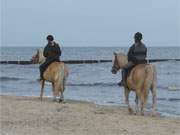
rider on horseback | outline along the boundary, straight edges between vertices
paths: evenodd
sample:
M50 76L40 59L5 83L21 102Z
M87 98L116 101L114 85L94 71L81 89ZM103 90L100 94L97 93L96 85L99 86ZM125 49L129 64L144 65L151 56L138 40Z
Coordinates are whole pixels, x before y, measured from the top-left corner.
M46 39L47 39L48 43L45 47L44 50L43 54L46 59L46 61L41 65L40 66L40 80L41 80L45 79L43 78L43 74L44 72L51 63L56 61L58 62L60 61L59 57L61 56L61 50L59 46L60 45L55 42L54 41L54 37L52 35L48 35Z
M126 64L122 71L122 78L121 82L118 83L119 86L126 86L126 80L128 75L133 67L134 67L138 64L146 64L147 62L146 58L147 54L147 49L145 45L143 44L141 40L142 40L142 34L140 32L136 32L138 33L135 33L134 38L134 42L135 42L130 48L128 52L128 61L127 66Z

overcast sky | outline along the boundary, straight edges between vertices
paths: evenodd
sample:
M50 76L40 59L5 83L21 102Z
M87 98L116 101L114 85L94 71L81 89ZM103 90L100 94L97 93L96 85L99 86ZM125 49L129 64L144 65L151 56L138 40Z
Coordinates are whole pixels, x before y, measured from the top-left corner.
M180 0L1 0L1 46L43 46L47 43L45 39L48 34L51 34L55 36L56 41L60 42L61 46L130 46L133 42L133 34L138 31L142 32L144 36L144 41L147 46L180 46Z

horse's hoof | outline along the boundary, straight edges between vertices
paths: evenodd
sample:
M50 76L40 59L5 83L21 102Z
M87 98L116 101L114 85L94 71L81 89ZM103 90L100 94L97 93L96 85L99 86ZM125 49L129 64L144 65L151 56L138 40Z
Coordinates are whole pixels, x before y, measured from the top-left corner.
M156 113L154 112L152 112L151 115L152 117L156 117Z
M129 114L133 114L133 112L132 108L128 108Z
M124 85L122 81L121 81L118 83L116 84L120 87L123 87Z
M51 100L54 102L56 102L56 99Z
M59 99L59 103L60 103L64 101L63 99Z
M42 101L42 97L39 97L39 100Z

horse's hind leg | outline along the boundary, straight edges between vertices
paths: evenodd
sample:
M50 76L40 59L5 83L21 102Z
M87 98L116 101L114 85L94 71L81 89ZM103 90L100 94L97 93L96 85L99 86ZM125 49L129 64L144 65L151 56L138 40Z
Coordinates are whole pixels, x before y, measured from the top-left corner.
M59 102L63 102L64 101L64 97L63 92L61 92L61 96L60 97Z
M64 97L63 93L64 93L62 86L60 90L61 94L60 97L59 102L63 102L64 101Z
M62 89L60 89L61 95L59 101L59 102L63 102L64 100L64 93L66 81L66 78L64 78L62 84L60 88Z
M125 94L125 101L128 106L128 110L131 115L133 112L132 108L130 107L129 100L129 93L130 93L129 89L125 88L125 92L124 90Z
M144 108L146 104L148 95L149 92L147 88L144 88L142 91L141 96L140 94L141 106L141 115L144 115Z
M143 99L141 99L141 115L144 115L144 108L145 104ZM141 98L142 98L142 97L141 96Z
M134 114L138 114L139 110L138 105L138 96L136 92L135 104L136 102L136 113Z
M63 83L60 88L61 95L59 101L59 102L63 102L64 100L64 93L63 95L65 88L65 80L63 80Z
M143 92L140 96L140 103L141 111L141 115L144 115L144 111L145 101L144 93Z
M152 93L152 116L155 116L156 114L157 98L156 94L157 82L157 73L155 67L152 68L154 69L153 76L153 80L152 84L150 88Z
M157 103L156 90L156 86L157 85L153 84L151 89L152 95L152 115L156 115L156 109Z

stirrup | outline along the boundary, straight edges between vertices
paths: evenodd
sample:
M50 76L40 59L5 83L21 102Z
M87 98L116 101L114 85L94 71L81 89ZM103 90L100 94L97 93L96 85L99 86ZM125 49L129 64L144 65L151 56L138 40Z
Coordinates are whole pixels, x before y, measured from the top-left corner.
M40 82L44 80L45 79L40 78L36 80L39 82Z
M123 86L124 86L124 82L121 80L118 84L120 87Z

